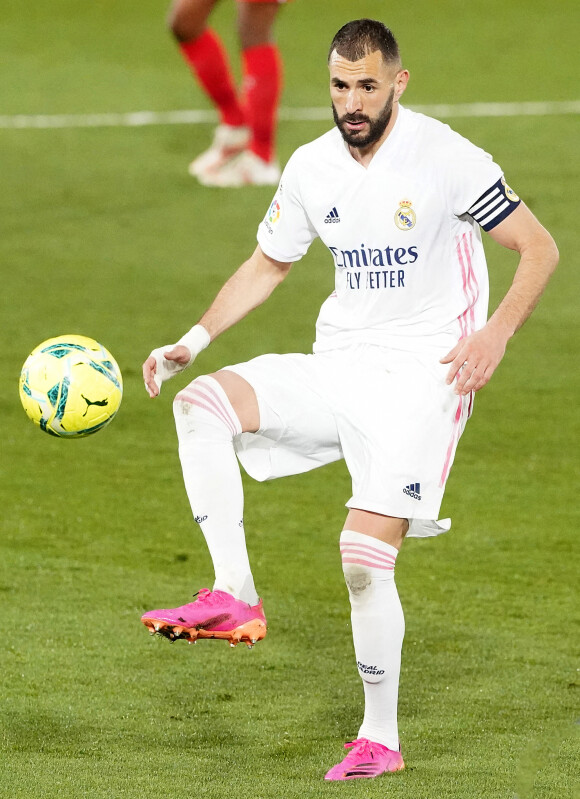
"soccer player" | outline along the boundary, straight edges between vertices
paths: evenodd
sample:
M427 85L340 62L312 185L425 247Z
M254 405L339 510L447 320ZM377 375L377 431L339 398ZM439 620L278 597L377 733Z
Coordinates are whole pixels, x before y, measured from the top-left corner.
M169 25L183 56L204 91L216 107L220 117L220 123L215 131L212 145L189 165L189 173L208 186L233 187L247 185L278 185L280 170L275 158L276 115L282 82L282 65L278 49L272 38L273 27L280 5L286 0L238 0L237 26L242 53L243 77L242 94L238 93L225 50L218 35L207 26L207 20L218 0L175 0L170 12Z
M235 454L252 477L260 480L298 473L344 457L352 479L352 495L340 541L343 571L349 595L356 662L364 686L364 716L356 740L346 745L349 754L326 774L327 781L367 778L404 768L397 723L397 701L404 618L394 579L395 562L405 536L432 536L450 528L449 520L437 520L447 477L476 392L488 382L505 354L507 343L533 311L558 261L555 241L506 182L500 168L488 154L440 122L404 108L399 102L409 79L393 35L381 22L365 19L348 22L334 37L328 59L335 128L292 154L257 234L258 247L223 286L207 313L177 344L154 350L143 366L149 396L157 396L163 381L190 364L207 344L267 298L318 236L327 245L334 267L336 286L319 311L313 354L265 355L196 379L177 394L174 407L184 478L192 509L205 537L215 568L214 590L202 589L196 601L174 609L150 611L141 618L150 629L171 638L219 637L253 644L266 634L266 619L253 580L244 540L242 486ZM488 279L480 229L520 256L513 280L502 301L487 321Z

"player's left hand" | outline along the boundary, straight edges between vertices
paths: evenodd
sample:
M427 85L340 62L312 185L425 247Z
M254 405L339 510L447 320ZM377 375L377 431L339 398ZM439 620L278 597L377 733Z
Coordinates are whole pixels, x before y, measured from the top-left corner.
M484 328L460 340L450 352L439 361L443 364L451 364L446 381L450 385L456 378L455 393L459 395L466 395L473 391L477 391L487 384L505 354L507 339L505 335L497 329L486 325Z

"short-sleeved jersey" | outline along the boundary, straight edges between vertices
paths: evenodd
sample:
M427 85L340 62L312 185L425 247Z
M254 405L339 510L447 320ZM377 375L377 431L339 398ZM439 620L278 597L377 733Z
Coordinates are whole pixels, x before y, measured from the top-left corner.
M317 321L315 353L361 342L407 350L444 349L485 324L488 304L488 276L479 225L490 230L514 210L520 200L504 183L501 169L489 155L439 121L400 107L394 128L366 169L352 157L337 128L298 149L290 158L272 202L258 230L258 243L265 254L281 262L294 262L302 258L315 238L320 237L331 253L335 269L335 289L323 304Z

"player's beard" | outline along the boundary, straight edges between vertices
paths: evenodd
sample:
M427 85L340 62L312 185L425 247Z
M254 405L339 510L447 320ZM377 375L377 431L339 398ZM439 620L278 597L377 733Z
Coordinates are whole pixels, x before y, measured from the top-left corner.
M332 107L334 120L345 142L350 146L354 148L360 149L368 147L380 140L391 119L393 110L394 86L380 114L373 119L365 115L359 113L351 114L346 114L340 118L333 103ZM345 122L364 122L369 122L369 128L366 134L356 131L350 131L345 128Z

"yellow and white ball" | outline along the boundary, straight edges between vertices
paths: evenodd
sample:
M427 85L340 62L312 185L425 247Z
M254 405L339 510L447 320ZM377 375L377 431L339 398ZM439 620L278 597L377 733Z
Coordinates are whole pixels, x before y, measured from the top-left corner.
M29 418L46 433L59 437L72 438L87 436L100 430L112 421L121 404L123 389L122 377L118 364L108 350L92 338L80 335L67 335L48 339L37 346L30 354L23 365L20 377L20 396L22 404Z

